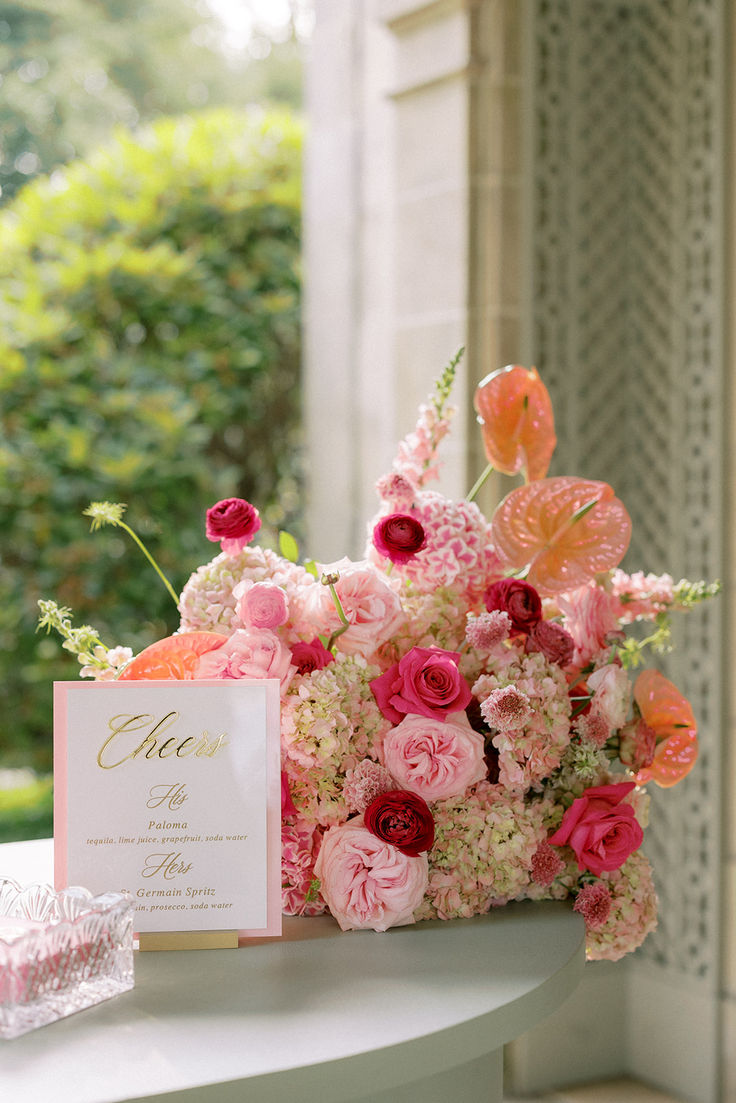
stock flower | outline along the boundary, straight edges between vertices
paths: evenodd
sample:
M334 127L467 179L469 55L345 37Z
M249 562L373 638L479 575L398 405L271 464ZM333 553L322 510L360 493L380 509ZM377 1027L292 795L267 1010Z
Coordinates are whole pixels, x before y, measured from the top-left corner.
M404 513L393 513L379 520L373 530L373 543L378 552L389 559L393 563L403 564L412 559L426 544L425 532L421 522L411 515Z
M431 811L423 798L409 791L393 789L376 797L366 809L364 815L364 821L366 828L380 839L393 845L406 855L415 856L430 849L434 840L434 821Z
M218 502L206 511L206 538L213 542L220 542L222 551L230 555L237 554L250 542L261 527L261 520L257 509L242 498L227 498Z
M506 613L510 617L512 625L512 633L527 633L542 619L542 604L538 593L534 587L522 580L508 578L495 581L484 593L484 603L488 611L499 610Z
M453 717L443 720L413 715L407 717L386 735L383 745L384 765L401 786L420 795L428 802L461 795L470 785L485 778L487 770L484 758L484 743L482 735L472 730L467 722L462 723Z
M618 869L631 854L638 849L643 840L643 832L637 820L632 806L621 802L636 787L632 781L589 788L565 811L560 828L547 840L554 846L569 845L575 853L580 871L586 869L598 876L604 872Z
M439 648L414 647L391 668L371 683L371 688L382 713L394 724L399 724L406 714L415 714L444 720L450 713L460 712L467 708L472 699L469 687L458 669L459 653L446 651Z
M412 856L402 853L394 846L381 840L365 827L360 816L344 824L330 828L325 834L315 867L315 874L320 882L320 892L342 930L365 929L384 931L391 927L411 923L425 893L428 867L426 854Z

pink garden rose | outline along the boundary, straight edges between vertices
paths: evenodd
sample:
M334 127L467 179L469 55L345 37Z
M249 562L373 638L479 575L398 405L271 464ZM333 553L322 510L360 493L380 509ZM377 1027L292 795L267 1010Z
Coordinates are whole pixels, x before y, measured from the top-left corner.
M558 604L565 617L565 625L575 640L575 662L581 666L585 664L614 639L622 639L623 635L614 611L615 601L608 592L594 583L590 583L580 588L558 597Z
M631 684L625 670L615 662L601 667L589 675L586 680L589 691L593 694L590 713L602 717L610 731L616 731L625 724L628 714L631 701Z
M569 845L575 853L580 871L586 869L598 876L607 871L617 870L643 842L643 832L631 805L622 803L624 798L636 787L634 781L588 788L580 798L575 799L564 815L560 827L548 840L550 844L557 846Z
M233 594L237 601L236 612L245 626L256 629L274 629L286 623L289 615L287 596L283 588L275 583L267 581L255 582L245 580L234 587Z
M327 829L315 866L315 875L319 880L321 894L342 930L365 929L384 931L391 927L412 923L414 912L422 902L428 881L428 862L426 852L415 856L406 855L390 844L378 838L364 826L363 817L359 816L341 825Z
M378 552L389 559L392 563L401 564L408 562L426 545L426 536L422 523L410 514L400 513L393 513L382 518L373 528L373 544Z
M376 568L364 561L358 562L344 559L323 567L324 574L338 574L335 589L351 627L336 638L335 647L345 654L369 656L392 636L405 619L399 596L387 583ZM308 588L304 603L305 618L310 619L324 636L343 628L328 586L315 585Z
M441 719L445 719L448 714L465 710L471 702L472 696L468 685L458 668L461 653L448 651L435 647L414 647L386 672L371 682L371 689L384 716L394 724L399 724L408 713Z
M289 649L285 647L274 633L268 630L249 630L241 629L235 631L222 646L201 656L198 664L196 678L237 679L243 678L258 679L279 678L281 694L284 694L295 672Z
M206 511L206 538L213 542L220 542L222 551L231 556L237 555L253 538L262 525L257 508L241 498L228 498L218 502Z
M486 777L487 769L484 757L484 740L481 734L473 730L460 713L445 720L420 716L408 716L386 735L383 746L384 764L401 787L416 793L429 802L462 795L469 786Z

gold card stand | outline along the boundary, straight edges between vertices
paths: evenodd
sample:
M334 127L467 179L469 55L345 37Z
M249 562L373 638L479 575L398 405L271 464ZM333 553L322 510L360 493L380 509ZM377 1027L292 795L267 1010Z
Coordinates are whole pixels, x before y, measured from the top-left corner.
M206 931L143 932L139 934L139 951L147 951L196 950L234 948L238 948L238 930L213 930Z

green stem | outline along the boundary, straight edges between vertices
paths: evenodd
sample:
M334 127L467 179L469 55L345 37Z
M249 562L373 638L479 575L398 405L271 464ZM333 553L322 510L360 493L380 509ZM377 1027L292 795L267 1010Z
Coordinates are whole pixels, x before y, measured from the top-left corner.
M466 497L466 501L472 502L494 469L493 465L489 463L476 481L475 483Z
M143 543L134 531L124 521L118 521L118 525L125 530L139 547L163 582L169 593L177 606L179 601L178 597L169 581L163 573L155 560Z

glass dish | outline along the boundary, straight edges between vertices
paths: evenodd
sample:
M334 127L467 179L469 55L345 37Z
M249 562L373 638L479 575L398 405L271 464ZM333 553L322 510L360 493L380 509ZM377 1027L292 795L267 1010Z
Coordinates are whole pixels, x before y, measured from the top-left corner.
M0 1038L12 1038L96 1004L132 988L134 984L133 955L133 930L134 900L126 894L110 893L96 897L83 887L73 887L57 892L49 885L35 884L23 888L13 880L0 878Z

